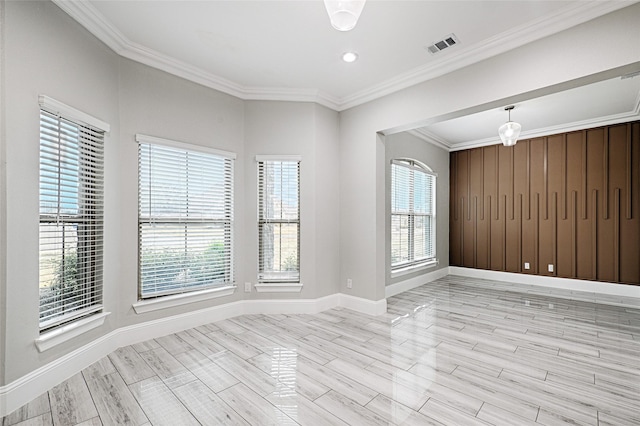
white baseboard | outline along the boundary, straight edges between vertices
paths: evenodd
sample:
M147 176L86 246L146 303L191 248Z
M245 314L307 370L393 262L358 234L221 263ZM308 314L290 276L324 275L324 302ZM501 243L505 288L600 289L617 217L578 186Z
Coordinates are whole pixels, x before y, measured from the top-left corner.
M420 286L443 277L449 274L449 269L446 267L437 270L390 285L385 287L385 297L388 298Z
M288 300L244 300L216 306L209 308L119 328L67 354L0 388L0 418L12 412L100 359L118 348L213 322L245 314L311 314L337 307L342 307L371 315L379 315L386 312L386 299L373 301L345 294L334 294L316 299Z
M614 283L544 276L495 271L485 270L452 266L448 268L449 274L475 278L532 285L583 292L587 292L605 295L625 297L640 298L640 286Z
M378 301L374 301L340 293L342 294L338 294L339 298L339 306L357 311L365 314L377 316L385 313L387 308L386 298Z

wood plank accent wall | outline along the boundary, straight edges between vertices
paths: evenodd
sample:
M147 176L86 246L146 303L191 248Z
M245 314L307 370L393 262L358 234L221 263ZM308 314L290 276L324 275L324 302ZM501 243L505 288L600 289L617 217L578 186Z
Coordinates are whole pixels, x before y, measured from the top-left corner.
M513 148L496 145L450 153L450 262L452 266L640 285L640 122L627 123L520 141ZM530 269L524 270L524 262L530 263ZM553 273L548 270L549 264L553 265Z

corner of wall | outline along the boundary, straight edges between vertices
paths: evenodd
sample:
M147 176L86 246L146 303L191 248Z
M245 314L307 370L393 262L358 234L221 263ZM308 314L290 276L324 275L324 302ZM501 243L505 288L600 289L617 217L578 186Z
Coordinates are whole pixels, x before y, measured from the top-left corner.
M6 136L5 129L5 96L4 92L5 82L5 20L5 0L0 1L0 253L6 253L6 203L6 188L5 153ZM5 317L6 313L6 274L5 276L6 257L3 255L0 256L0 359L5 359L5 333L6 321ZM5 362L0 362L0 386L5 385Z

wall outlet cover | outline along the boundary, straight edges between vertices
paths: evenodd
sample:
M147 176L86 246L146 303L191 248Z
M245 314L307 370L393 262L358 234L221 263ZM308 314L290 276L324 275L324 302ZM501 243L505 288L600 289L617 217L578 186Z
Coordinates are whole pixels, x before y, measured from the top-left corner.
M352 287L352 279L348 278L347 281L347 288L351 289Z
M529 262L525 262L524 264L524 268L525 270L529 270L530 268L530 264Z
M251 292L251 282L245 282L245 289L244 289L247 293Z

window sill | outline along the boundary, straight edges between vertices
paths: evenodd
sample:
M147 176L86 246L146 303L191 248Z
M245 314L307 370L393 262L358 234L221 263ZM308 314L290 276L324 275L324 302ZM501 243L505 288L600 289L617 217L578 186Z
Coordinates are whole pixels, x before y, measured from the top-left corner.
M101 312L57 328L51 331L41 334L39 338L35 339L35 344L39 352L44 352L69 340L102 325L110 312Z
M301 283L256 283L255 286L257 293L266 293L270 292L275 293L297 293L301 291L303 284Z
M225 287L203 290L180 294L160 297L154 299L142 300L137 302L132 305L136 313L139 314L155 311L205 300L232 295L236 291L236 286L231 285Z
M396 270L391 272L391 278L394 278L406 275L435 267L439 264L439 259L435 259L426 263L425 263L404 268Z

